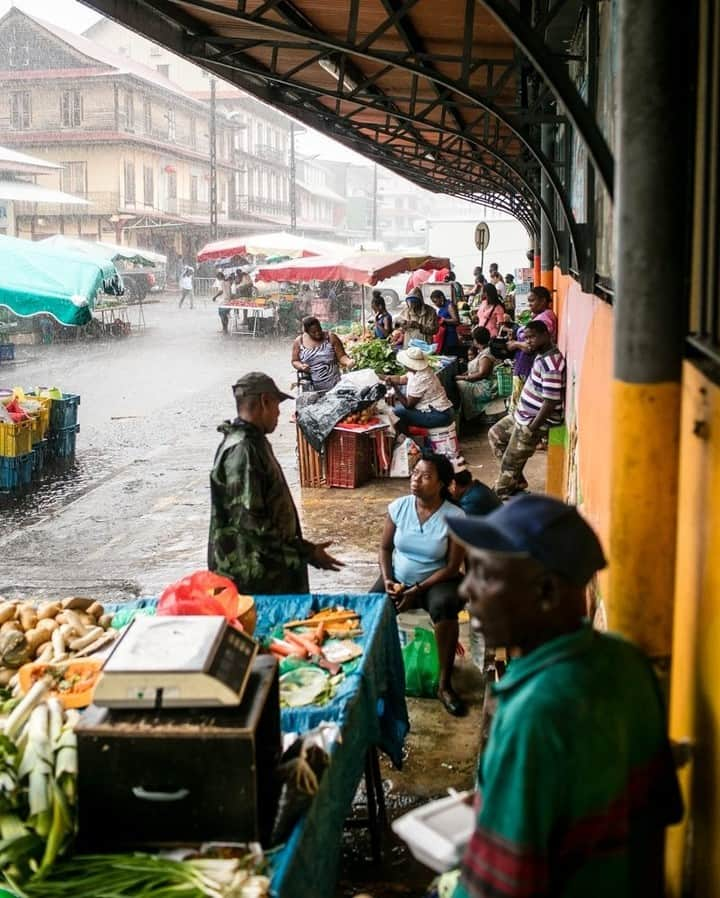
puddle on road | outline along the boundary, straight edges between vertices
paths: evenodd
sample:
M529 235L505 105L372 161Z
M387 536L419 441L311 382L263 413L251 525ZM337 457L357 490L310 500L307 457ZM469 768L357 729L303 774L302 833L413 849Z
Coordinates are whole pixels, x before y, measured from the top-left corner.
M86 449L72 459L46 467L39 478L33 481L31 485L21 492L13 493L0 491L0 534L7 534L53 514L91 490L110 475L112 466L108 464L108 454L100 451Z

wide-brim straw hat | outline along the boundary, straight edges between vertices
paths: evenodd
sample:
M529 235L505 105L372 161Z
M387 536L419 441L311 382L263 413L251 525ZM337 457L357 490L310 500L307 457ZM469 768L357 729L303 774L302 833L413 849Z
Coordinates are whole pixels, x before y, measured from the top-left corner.
M423 370L430 366L426 355L422 350L417 347L410 347L397 353L397 361L405 368L415 371Z

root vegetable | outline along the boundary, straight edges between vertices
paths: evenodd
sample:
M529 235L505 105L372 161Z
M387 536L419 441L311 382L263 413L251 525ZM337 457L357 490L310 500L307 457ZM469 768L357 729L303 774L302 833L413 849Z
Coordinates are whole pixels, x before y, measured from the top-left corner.
M103 631L102 635L92 643L84 648L76 652L75 657L78 658L87 657L99 651L114 641L117 637L117 631L113 630L106 631Z
M56 659L65 654L66 650L66 642L62 627L52 632L51 639L53 650L53 657Z
M38 620L54 619L61 609L60 603L56 602L47 603L40 606L37 611Z
M97 601L93 599L84 597L70 597L65 599L60 603L64 609L88 611L86 610Z
M52 618L44 618L39 620L36 625L36 629L42 630L46 630L51 633L59 626L57 622Z
M67 623L71 624L76 632L78 637L84 636L87 632L87 628L77 613L71 610L65 610L63 613L66 619Z
M9 685L10 681L16 672L14 669L8 668L0 668L0 686L5 687Z
M93 627L81 636L80 637L70 641L68 646L71 651L78 651L85 648L90 645L100 637L104 635L104 632L101 627Z
M16 603L4 602L0 607L0 624L10 621L15 617L16 609Z
M111 626L113 618L113 614L109 614L105 613L98 620L98 625L107 630Z
M103 605L96 601L86 609L86 613L96 618L100 617L104 614L104 610Z
M97 621L95 617L86 612L77 612L79 618L83 624L86 628L90 627L94 627L97 625Z
M11 631L19 632L23 631L19 622L20 621L10 620L12 621L7 621L0 626L0 633Z
M44 678L37 681L22 700L8 717L5 723L5 734L8 738L13 739L18 735L23 725L36 705L42 700L49 689L50 678Z
M319 647L310 639L292 632L293 631L289 631L285 634L285 638L288 643L295 645L302 649L311 656L319 654Z
M67 641L78 636L75 629L70 623L64 623L60 626L59 630L62 635L64 640Z
M46 642L38 647L35 660L43 663L47 663L53 660L54 656L54 650L52 642Z
M46 629L31 629L25 632L25 638L31 653L34 655L39 646L51 640L51 632Z
M21 626L26 632L30 630L34 629L38 619L35 610L32 608L22 608L19 615Z

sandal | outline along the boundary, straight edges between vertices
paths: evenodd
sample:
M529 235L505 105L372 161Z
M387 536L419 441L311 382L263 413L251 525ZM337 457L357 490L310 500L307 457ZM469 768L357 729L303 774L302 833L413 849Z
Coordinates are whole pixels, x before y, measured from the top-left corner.
M442 689L438 691L438 698L445 709L453 716L459 717L464 716L467 712L467 708L465 704L453 690L449 689Z

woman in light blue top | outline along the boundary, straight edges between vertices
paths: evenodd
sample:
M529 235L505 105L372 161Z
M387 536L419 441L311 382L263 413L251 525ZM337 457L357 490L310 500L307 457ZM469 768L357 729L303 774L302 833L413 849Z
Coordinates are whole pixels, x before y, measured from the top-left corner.
M438 697L448 712L457 716L464 713L464 705L452 687L452 675L459 629L458 614L464 604L458 593L463 552L462 547L448 538L447 515L464 516L464 512L451 502L448 488L454 474L451 462L444 456L425 452L413 470L410 482L411 495L397 499L390 504L384 528L379 556L381 575L371 592L387 592L399 612L422 606L429 613L433 622L440 663L440 677Z

